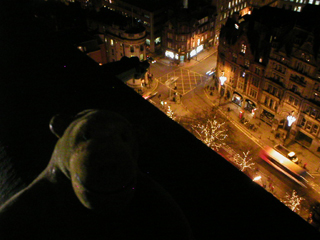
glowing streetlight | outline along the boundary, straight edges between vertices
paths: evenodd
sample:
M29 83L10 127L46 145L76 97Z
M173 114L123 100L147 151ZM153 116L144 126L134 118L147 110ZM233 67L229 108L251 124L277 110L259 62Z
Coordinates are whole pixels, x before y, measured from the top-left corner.
M220 106L221 99L222 97L221 93L222 89L222 87L226 81L227 79L226 75L225 77L224 74L224 70L222 73L222 76L219 77L221 88L220 86L220 91L219 106Z
M224 76L224 72L222 72L222 76L219 77L220 82L221 86L223 86L227 79L227 78L228 77Z
M294 115L294 111L293 111L287 116L288 128L289 128L286 135L285 140L286 141L289 136L289 135L292 125L296 120L296 118L292 115Z
M289 114L287 118L289 128L290 126L291 128L291 126L296 120L297 119L293 116L294 112L293 110L291 113L292 114Z

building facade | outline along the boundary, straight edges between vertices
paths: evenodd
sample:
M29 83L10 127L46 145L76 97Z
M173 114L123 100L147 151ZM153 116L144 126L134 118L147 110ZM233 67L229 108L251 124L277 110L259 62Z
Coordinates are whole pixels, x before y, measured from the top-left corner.
M147 46L148 51L152 52L152 53L159 49L160 49L162 39L161 41L162 28L167 18L166 11L166 5L165 1L156 1L140 0L136 1L118 0L106 0L103 4L106 8L119 13L124 16L135 21L142 23L146 30L146 38L145 42Z
M222 96L238 105L240 109L248 114L254 115L270 125L270 130L279 136L285 143L291 140L295 140L316 154L320 156L320 77L320 67L318 42L320 36L317 31L311 30L305 24L305 15L286 11L273 8L264 8L256 11L257 15L248 17L240 23L233 19L229 19L221 33L218 55L216 85L220 84L219 77L224 76L228 78L224 86L219 86ZM267 19L271 13L274 17L274 23Z
M140 61L146 60L146 43L145 45L146 37L146 33L145 28L141 27L129 27L125 29L120 28L115 26L105 26L105 38L104 40L106 45L107 55L108 62L120 61L123 56L130 57L138 57Z
M111 62L120 61L122 57L138 57L142 61L146 60L147 57L146 52L146 36L147 38L146 30L141 23L133 22L128 18L106 8L102 8L99 12L93 12L87 19L87 23L89 31L98 32L102 39L105 45L106 54L107 62Z
M212 6L208 6L205 8L193 10L189 8L183 8L178 11L168 20L164 26L162 40L163 38L162 51L164 56L175 61L179 63L190 60L192 57L196 58L198 53L202 51L207 48L212 47L214 43L214 27L215 15L214 17L215 10Z

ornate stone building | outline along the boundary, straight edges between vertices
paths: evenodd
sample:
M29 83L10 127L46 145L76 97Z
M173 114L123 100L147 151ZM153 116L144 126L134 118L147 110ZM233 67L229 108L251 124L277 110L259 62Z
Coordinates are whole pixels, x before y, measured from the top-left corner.
M106 0L102 2L105 7L122 15L129 18L131 20L140 22L146 29L146 37L145 42L148 48L148 51L153 52L160 48L161 44L161 37L162 27L165 22L167 18L166 12L167 6L167 1L153 0L155 1L143 0L137 0L133 1L125 0Z
M227 99L240 106L248 114L253 114L270 125L270 131L272 130L282 138L285 143L291 140L295 140L316 154L320 155L320 78L319 43L320 37L317 24L310 28L310 23L313 15L306 12L298 13L275 8L266 7L253 12L252 16L248 16L239 20L230 18L221 32L217 68L217 86L219 82L219 76L227 76L227 81L221 88L221 94Z

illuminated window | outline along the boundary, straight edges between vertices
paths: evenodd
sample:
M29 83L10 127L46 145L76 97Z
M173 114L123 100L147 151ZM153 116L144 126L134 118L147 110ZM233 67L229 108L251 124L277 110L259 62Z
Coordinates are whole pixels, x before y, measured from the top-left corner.
M146 39L146 45L150 45L150 39Z
M110 45L113 46L114 44L114 43L113 39L110 39Z
M308 2L309 4L313 4L313 0L309 0Z
M315 5L320 5L320 1L318 0L316 0L315 3Z
M261 62L262 64L263 59L261 56L259 59L260 64Z
M231 6L231 2L229 2L228 7L230 10Z
M198 39L197 44L199 47L200 43L200 39Z
M244 9L246 6L246 1L244 4Z
M244 44L242 44L241 49L241 53L245 54L246 50L246 45Z

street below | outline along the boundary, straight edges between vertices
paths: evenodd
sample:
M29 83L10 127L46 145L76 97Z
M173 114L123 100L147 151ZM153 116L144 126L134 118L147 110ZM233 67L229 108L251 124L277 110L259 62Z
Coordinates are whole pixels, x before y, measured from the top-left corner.
M156 96L149 100L154 105L174 120L178 122L188 130L194 134L192 127L195 123L204 122L206 118L215 119L217 122L225 124L222 127L227 129L227 136L222 147L215 150L238 169L240 165L236 163L235 158L245 158L253 163L242 172L253 180L253 184L258 184L271 194L281 201L285 201L294 191L303 199L296 213L306 220L307 220L311 209L315 202L320 199L319 193L315 192L311 189L303 187L288 177L271 166L259 157L259 153L264 146L260 140L250 134L250 130L243 127L239 120L228 118L229 111L235 111L237 106L228 105L228 112L225 105L218 106L217 102L207 97L206 87L212 82L212 77L205 73L216 66L216 52L215 52L203 60L189 66L184 65L180 66L168 66L159 62L155 63L151 65L151 70L157 82Z

